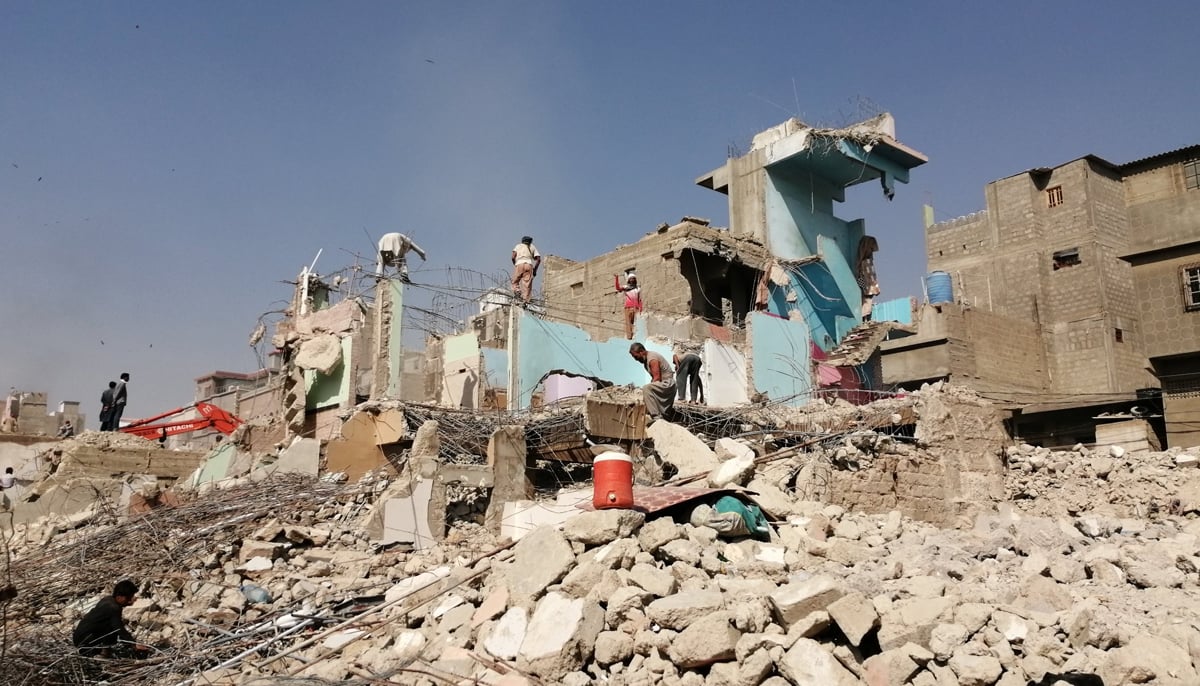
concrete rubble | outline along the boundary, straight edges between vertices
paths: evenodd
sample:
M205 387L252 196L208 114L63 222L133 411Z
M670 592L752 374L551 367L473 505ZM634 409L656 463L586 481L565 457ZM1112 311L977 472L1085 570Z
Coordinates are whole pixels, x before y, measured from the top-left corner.
M35 656L71 652L61 641L88 604L70 592L98 592L119 569L146 583L146 594L125 612L136 636L160 650L157 662L131 665L123 683L267 684L291 675L318 683L381 679L407 684L821 685L1010 686L1017 684L1200 684L1200 471L1193 466L1200 451L1131 452L1117 457L1081 446L1063 452L1008 444L987 423L986 404L957 389L939 388L863 408L823 402L740 438L658 421L645 429L658 458L692 487L729 486L759 504L772 520L768 539L730 538L689 522L690 502L648 512L625 510L586 511L561 501L576 482L538 491L532 502L554 509L556 520L511 537L485 525L489 488L472 486L479 464L447 461L436 419L408 429L416 439L399 460L353 481L268 470L247 459L240 474L183 492L179 504L123 519L98 506L71 528L47 519L14 527L9 573L19 594L9 605L7 683L22 669L60 669ZM383 542L373 532L390 497L412 498L424 481L443 518L428 542ZM175 532L161 544L93 567L79 547L109 540L116 549L161 530ZM949 411L974 430L951 441L937 430ZM498 442L482 440L480 462L505 460ZM310 444L284 446L298 464L315 460ZM820 425L825 438L780 441ZM447 517L468 491L481 502ZM54 567L69 558L85 560L75 570Z

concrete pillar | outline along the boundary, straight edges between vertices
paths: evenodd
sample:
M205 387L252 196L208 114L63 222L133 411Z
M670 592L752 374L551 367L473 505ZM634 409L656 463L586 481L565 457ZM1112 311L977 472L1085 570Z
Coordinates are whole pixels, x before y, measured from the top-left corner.
M521 382L519 364L519 336L520 322L522 310L514 304L509 304L508 311L507 352L508 356L507 393L507 410L516 411L521 409Z
M400 398L403 369L402 318L403 296L403 283L396 279L380 279L376 285L375 311L372 329L375 359L370 395L372 399L383 398Z
M532 496L533 488L526 475L527 457L524 425L502 426L495 430L489 440L488 447L488 465L492 472L493 485L487 511L485 515L485 525L495 536L500 533L505 503L528 499Z

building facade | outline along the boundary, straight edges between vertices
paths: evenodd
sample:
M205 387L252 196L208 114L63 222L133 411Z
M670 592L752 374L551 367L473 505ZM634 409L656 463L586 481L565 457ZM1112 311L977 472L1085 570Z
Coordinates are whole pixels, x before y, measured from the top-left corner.
M1144 334L1144 352L1162 388L1167 439L1169 445L1200 445L1200 146L1192 146L1125 164L1122 168L1130 237L1123 258L1131 264L1139 308L1141 328Z
M952 302L923 308L916 336L885 342L884 381L900 385L941 378L960 380L1009 403L1019 416L1071 410L1088 431L1073 430L1054 437L1053 421L1036 421L1041 437L1060 442L1086 441L1094 428L1093 415L1111 411L1110 405L1144 403L1161 385L1168 445L1197 445L1200 438L1200 145L1120 165L1090 155L1052 168L1036 168L991 182L985 188L986 208L974 214L925 227L929 270L948 274L953 286ZM996 338L1010 341L1025 354L995 354ZM1158 412L1158 405L1152 403L1141 412ZM1030 341L1036 341L1040 350L1030 351Z

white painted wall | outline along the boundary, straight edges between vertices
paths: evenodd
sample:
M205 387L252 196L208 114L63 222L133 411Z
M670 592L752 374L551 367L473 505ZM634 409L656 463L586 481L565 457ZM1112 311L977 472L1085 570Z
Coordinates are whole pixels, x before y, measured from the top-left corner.
M709 338L705 343L702 353L703 366L701 371L705 386L705 395L709 406L730 406L749 402L747 391L746 363L744 355L731 346L724 344Z

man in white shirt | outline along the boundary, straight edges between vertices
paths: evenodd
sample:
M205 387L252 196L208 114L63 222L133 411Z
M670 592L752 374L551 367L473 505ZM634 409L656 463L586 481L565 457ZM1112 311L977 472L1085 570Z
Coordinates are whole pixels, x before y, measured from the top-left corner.
M384 266L393 266L398 269L401 280L406 283L410 281L406 260L406 255L410 250L416 253L423 261L427 260L425 251L408 237L401 233L394 232L385 234L378 243L378 255L376 273L382 275Z
M541 256L533 242L532 236L524 236L519 244L515 246L512 252L512 261L514 268L512 283L514 295L527 304L531 298L533 280L541 263Z

